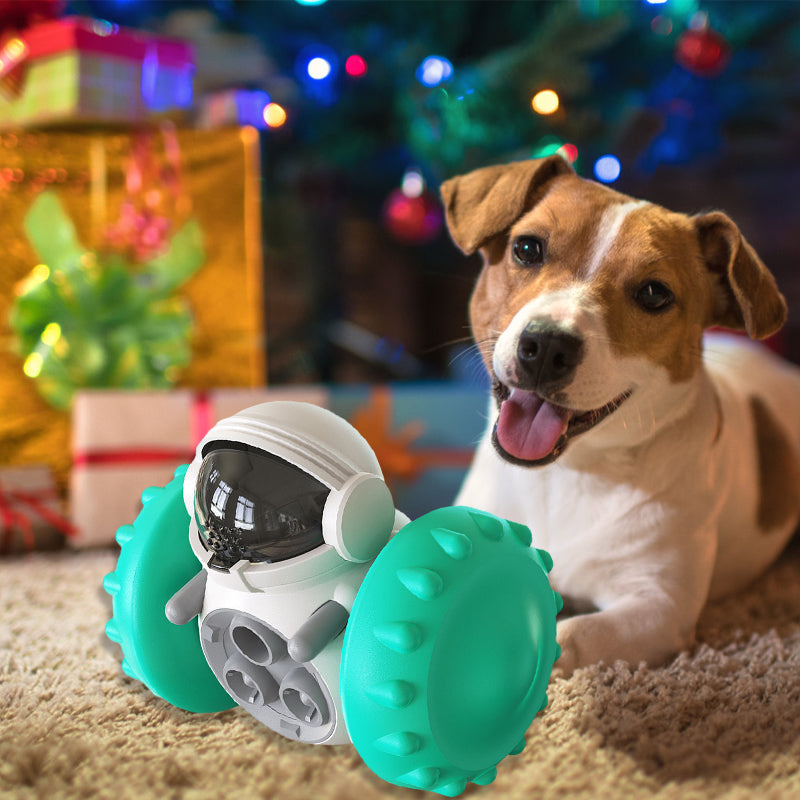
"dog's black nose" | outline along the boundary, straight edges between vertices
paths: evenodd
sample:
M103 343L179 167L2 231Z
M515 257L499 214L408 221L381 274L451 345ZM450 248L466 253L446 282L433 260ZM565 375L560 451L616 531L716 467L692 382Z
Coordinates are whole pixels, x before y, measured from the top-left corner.
M553 389L568 382L583 357L583 340L571 334L547 328L528 326L520 336L517 349L517 360L520 378L533 389Z

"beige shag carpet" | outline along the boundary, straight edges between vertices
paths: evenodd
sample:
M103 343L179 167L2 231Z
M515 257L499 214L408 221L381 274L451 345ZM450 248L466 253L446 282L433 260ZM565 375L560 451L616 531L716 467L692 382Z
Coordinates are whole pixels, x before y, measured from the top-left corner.
M423 796L381 782L364 767L353 748L305 746L277 736L239 709L203 717L171 708L120 672L118 651L103 641L102 630L110 611L99 587L103 575L113 569L116 557L112 552L61 553L0 560L0 798L138 798L336 800ZM691 798L800 798L800 548L796 543L774 568L747 592L706 609L698 630L698 645L661 669L634 668L621 664L592 667L550 684L550 706L533 722L524 753L501 763L496 783L484 788L469 786L465 798L592 799Z

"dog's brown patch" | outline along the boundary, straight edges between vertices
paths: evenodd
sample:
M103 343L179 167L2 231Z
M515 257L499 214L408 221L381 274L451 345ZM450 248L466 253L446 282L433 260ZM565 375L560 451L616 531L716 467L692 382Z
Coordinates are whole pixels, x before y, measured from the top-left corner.
M441 187L445 208L447 224L454 241L465 253L470 254L482 247L493 237L504 232L530 205L535 204L537 195L544 190L549 182L562 175L574 176L574 172L560 156L551 156L543 159L530 159L509 164L487 167L447 181Z
M719 211L693 217L706 265L710 271L718 277L711 324L745 330L751 338L762 339L771 335L781 328L785 322L787 314L787 305L785 299L778 289L774 278L731 219Z
M611 343L617 352L625 356L641 356L666 368L673 382L687 381L699 368L701 360L701 343L707 306L710 302L710 281L700 265L700 256L693 231L686 217L654 205L648 204L632 212L624 221L613 250L609 253L595 283L607 313L606 317ZM633 300L636 290L647 281L657 281L669 287L675 295L675 305L661 313L649 313L641 309Z
M596 217L606 206L626 201L626 197L598 184L581 179L572 173L559 176L548 183L544 196L507 231L490 239L483 245L484 268L479 276L470 304L470 316L474 337L479 343L490 342L502 333L519 310L537 296L569 287L582 280L586 266L591 260L593 243L596 236ZM541 269L528 269L514 263L509 246L515 236L536 235L546 242L547 262ZM481 347L487 367L491 368L491 352L489 347Z
M797 453L790 443L786 433L766 403L755 395L749 400L754 422L757 443L760 493L757 518L760 529L765 533L784 526L800 514L800 464Z

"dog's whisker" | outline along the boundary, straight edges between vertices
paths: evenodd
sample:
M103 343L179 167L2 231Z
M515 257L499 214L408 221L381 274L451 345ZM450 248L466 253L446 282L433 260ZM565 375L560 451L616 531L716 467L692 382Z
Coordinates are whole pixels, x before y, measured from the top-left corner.
M476 353L481 353L481 347L476 343L472 343L456 352L449 360L449 363L452 364L460 360L470 357Z
M469 360L465 362L467 367L466 371L468 377L474 380L477 385L484 381L486 372L485 368L482 362L475 360ZM450 361L450 366L453 367L460 356Z
M468 345L474 343L473 337L470 333L462 337L459 337L431 346L424 351L425 356L457 345L467 344Z
M497 338L489 338L475 343L480 353L485 357L487 357L491 355L497 343Z

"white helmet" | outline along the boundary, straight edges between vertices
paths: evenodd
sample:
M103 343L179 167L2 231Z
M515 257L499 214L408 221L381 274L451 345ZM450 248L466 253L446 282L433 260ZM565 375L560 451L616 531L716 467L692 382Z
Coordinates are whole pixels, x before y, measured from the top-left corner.
M241 538L259 524L253 502L273 508L271 525L279 524L270 553L260 552L252 560L279 560L292 557L324 543L333 547L344 560L361 563L373 559L391 537L396 509L374 453L364 438L346 421L330 411L311 404L276 400L249 408L218 422L197 446L195 457L185 475L183 491L187 512L196 519L203 535L203 525L198 516L209 515L219 518L212 532L210 549L228 552L228 562L221 561L216 565L226 567L254 552L241 546ZM316 541L294 511L287 512L281 501L302 503L304 514L313 518ZM225 468L242 480L232 496L230 481L225 481ZM237 503L223 503L228 510L221 511L220 501L232 499ZM235 541L233 557L225 547ZM265 530L261 530L259 541L264 542ZM321 542L317 522L321 522ZM281 497L281 492L296 496ZM265 502L264 493L271 494Z

